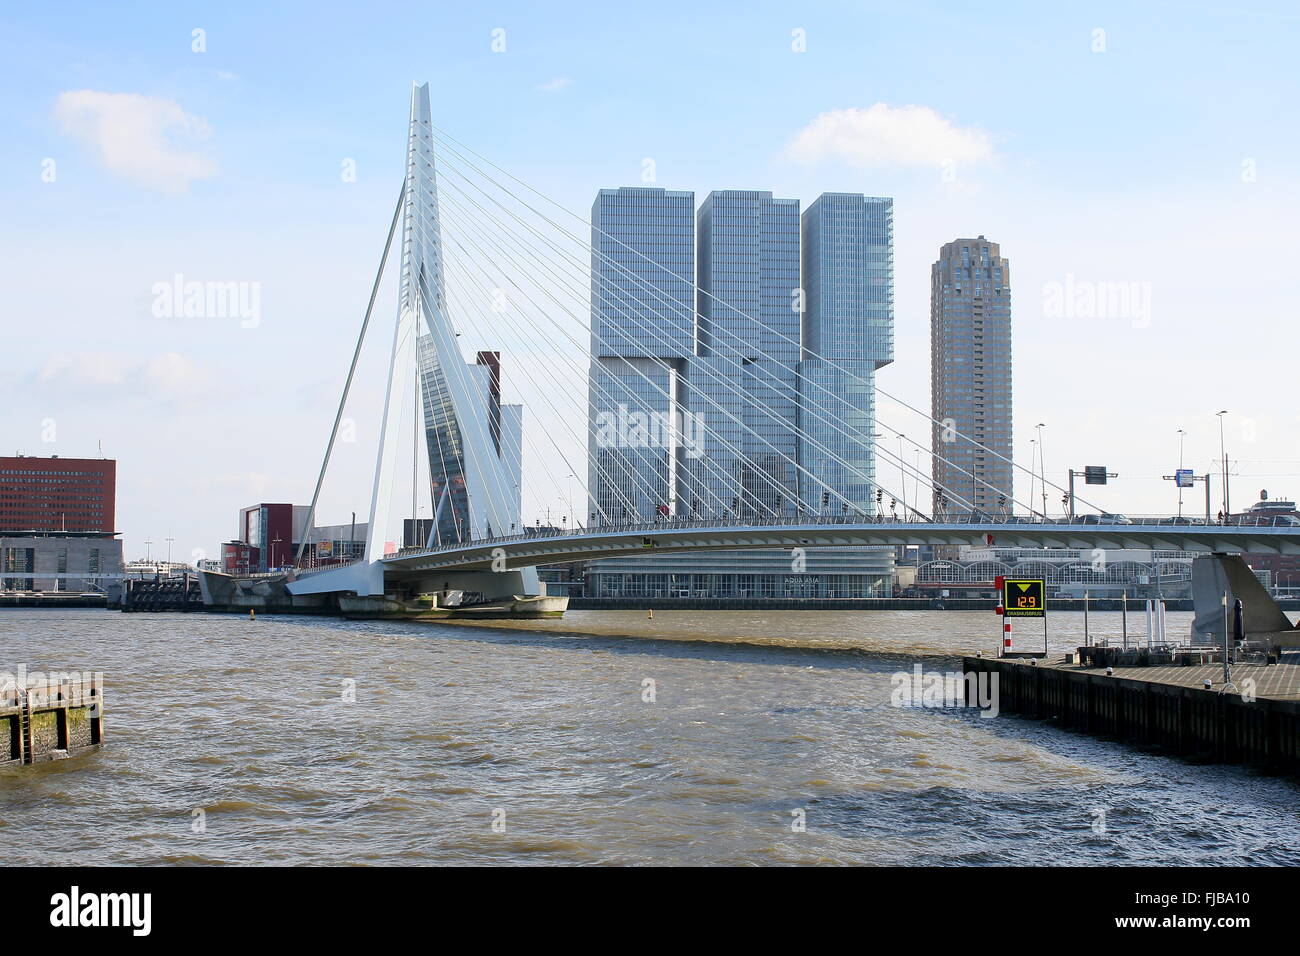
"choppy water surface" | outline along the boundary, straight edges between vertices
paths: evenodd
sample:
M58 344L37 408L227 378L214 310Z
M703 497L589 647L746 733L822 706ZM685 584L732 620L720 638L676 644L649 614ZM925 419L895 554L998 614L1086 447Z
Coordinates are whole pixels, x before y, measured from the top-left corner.
M302 618L0 610L0 667L103 670L107 683L105 749L71 761L0 771L0 845L8 864L89 863L579 863L1128 864L1300 863L1300 785L1234 768L1194 766L1010 717L982 720L974 711L892 707L891 675L914 665L952 671L956 654L997 647L997 619L988 612L655 612L571 612L564 620L492 626L364 623ZM1053 616L1053 650L1081 643L1082 614ZM1093 633L1119 638L1119 614L1093 614ZM807 832L791 831L797 809L805 812ZM1170 627L1185 630L1190 615L1170 614ZM1134 614L1129 634L1146 627Z

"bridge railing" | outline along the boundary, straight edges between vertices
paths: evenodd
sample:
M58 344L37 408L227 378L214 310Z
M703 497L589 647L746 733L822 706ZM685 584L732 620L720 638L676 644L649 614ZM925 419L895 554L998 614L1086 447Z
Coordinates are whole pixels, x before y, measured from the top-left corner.
M713 528L820 527L873 524L893 526L960 527L1042 527L1065 526L1076 528L1113 527L1117 530L1130 526L1193 530L1208 527L1205 518L1163 515L1137 516L1084 514L1072 517L1033 515L962 513L933 517L917 514L904 516L871 514L770 516L764 517L690 517L666 516L653 521L613 522L571 527L539 527L514 534L475 538L435 545L404 548L396 552L397 556L433 553L476 546L483 547L530 540L549 540L597 534L652 534L667 531ZM1271 516L1238 515L1210 521L1210 526L1237 528L1293 528L1300 534L1300 520L1290 515Z

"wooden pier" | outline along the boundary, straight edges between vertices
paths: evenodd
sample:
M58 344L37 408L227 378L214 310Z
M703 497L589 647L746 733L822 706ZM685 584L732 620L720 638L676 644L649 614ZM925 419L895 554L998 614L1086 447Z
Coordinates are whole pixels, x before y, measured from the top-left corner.
M103 741L103 685L94 677L76 678L24 689L9 688L0 693L0 765L28 764L66 758L97 748Z
M1283 774L1300 773L1300 665L1235 664L1231 670L1231 684L1224 685L1222 664L1152 667L1086 668L1073 663L1073 657L1033 660L1003 658L963 657L964 673L998 674L997 700L1000 713L1052 720L1064 727L1141 746L1151 747L1199 761L1243 765ZM975 706L972 681L966 681L968 705Z

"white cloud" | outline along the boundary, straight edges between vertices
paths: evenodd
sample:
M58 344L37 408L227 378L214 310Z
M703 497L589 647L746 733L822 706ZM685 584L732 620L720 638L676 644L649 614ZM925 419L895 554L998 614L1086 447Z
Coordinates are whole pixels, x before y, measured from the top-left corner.
M63 392L109 391L130 395L152 395L175 398L189 397L200 393L208 381L208 374L183 355L172 352L143 357L116 352L75 352L57 354L50 357L36 374L38 384Z
M884 103L877 103L867 109L850 108L823 112L800 131L786 148L786 157L810 165L833 157L857 167L894 165L905 166L942 166L947 163L966 164L992 160L993 152L989 135L975 127L959 128L928 107L913 105L891 107Z
M193 180L208 178L216 172L216 166L206 155L190 147L207 139L210 130L204 120L186 112L173 101L142 95L83 90L60 93L53 113L66 133L88 144L96 150L100 162L109 170L144 186L170 193L183 193Z
M552 79L544 83L536 85L535 89L542 92L549 93L561 92L572 84L572 78L560 76Z

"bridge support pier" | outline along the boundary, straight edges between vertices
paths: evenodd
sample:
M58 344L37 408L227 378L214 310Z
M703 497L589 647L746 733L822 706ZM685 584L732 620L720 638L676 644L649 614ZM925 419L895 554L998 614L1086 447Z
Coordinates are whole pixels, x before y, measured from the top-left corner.
M416 589L420 593L470 592L479 594L490 600L519 596L534 597L545 596L545 587L540 582L536 568L529 567L502 571L426 572L395 582L400 586Z
M384 562L360 563L311 575L285 584L285 589L295 597L308 594L329 595L336 599L340 613L347 617L416 620L447 618L538 617L558 617L567 607L568 597L548 597L534 567L508 569L498 572L487 570L459 571L396 571L387 569Z

